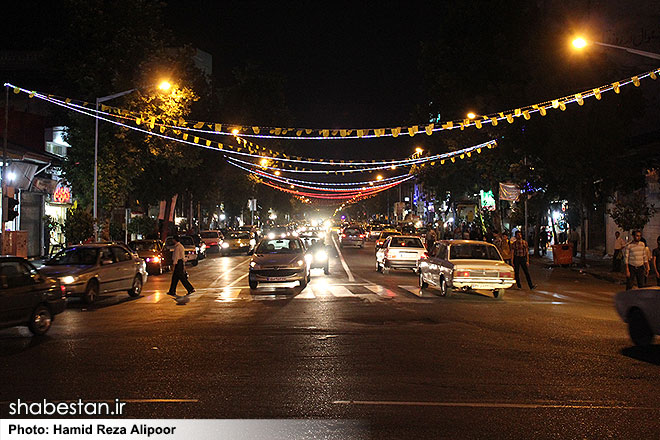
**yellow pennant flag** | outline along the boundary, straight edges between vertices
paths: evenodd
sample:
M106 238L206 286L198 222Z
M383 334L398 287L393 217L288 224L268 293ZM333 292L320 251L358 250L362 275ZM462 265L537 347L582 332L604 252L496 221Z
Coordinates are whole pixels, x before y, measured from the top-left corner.
M324 130L320 130L320 134L324 137L327 137L329 134L329 130L327 129L322 129Z
M640 85L640 81L638 77L639 76L633 76L632 79L633 84L637 87L641 86Z
M155 126L155 117L151 117L149 121L149 125L150 129L153 129Z
M656 80L657 78L656 72L654 71L655 72L651 72L650 75L649 75L651 79Z
M465 155L464 154L460 154L459 158L460 156L460 159L464 159L465 157Z
M562 101L559 103L559 107L561 111L565 111L566 110L566 106L564 101Z
M301 136L303 131L300 129L296 131L296 136L299 136L297 137Z
M556 109L559 107L559 101L557 100L553 100L552 102L552 106L555 110Z
M547 112L547 111L545 107L540 107L539 110L539 114L540 112L541 116L546 116Z
M512 114L508 114L507 113L506 118L509 123L513 123L513 116Z
M481 148L479 148L476 150L479 155L481 152Z
M521 114L521 110L522 109L518 108L514 110L514 116L519 117Z
M475 120L474 122L477 129L481 129L482 128L482 124L481 120Z
M332 130L331 134L333 135L331 136L337 136L338 132L338 130Z
M222 143L218 143L218 147L219 149L223 149L223 144Z
M161 125L159 128L160 132L163 133L165 132L165 126Z
M184 133L182 137L183 140L186 141L187 141L187 140L189 136L187 133Z
M620 92L620 83L618 82L616 82L612 84L613 89L615 93L619 94Z
M136 125L141 125L142 119L140 117L136 117L135 120Z
M196 135L193 139L194 143L199 143L199 137L196 137Z
M282 130L281 128L275 128L274 130L274 134L279 136L281 134Z
M364 135L364 130L360 129L358 129L357 132L357 136L359 137L363 137Z
M443 127L441 128L446 129L452 129L453 127L453 121L449 121L441 126Z
M289 130L285 128L285 129L282 130L282 135L286 135L287 134Z
M408 130L411 137L415 135L419 130L417 125L410 127Z
M255 134L259 134L260 130L261 129L257 126L253 126L255 127L252 127L252 129Z
M528 110L526 110L522 112L523 116L525 120L529 120L531 116Z
M471 152L468 152L466 153L467 157L471 157Z
M205 144L206 144L207 147L210 147L212 142L210 140L206 140Z
M347 135L347 130L343 129L341 131L340 129L340 134L342 137L346 137Z
M374 131L375 135L379 137L385 134L385 129L383 128L379 129L375 129Z
M453 163L455 163L455 157L451 157L452 164Z
M108 110L108 106L101 104L101 111L103 112L107 112ZM70 99L65 100L66 103L68 104L70 101Z
M463 123L459 123L460 129L462 132L465 128L465 124Z
M434 127L434 124L430 124L425 127L425 131L428 136L432 135Z
M202 122L196 122L198 123L194 124L194 128L199 129L203 127L204 125L204 123Z
M309 135L314 131L311 129L306 129L305 131L307 135Z
M580 93L576 93L578 94L575 94L575 98L578 104L581 106L585 103L584 102L582 95Z
M14 94L16 94L20 93L20 88L16 87L13 90Z
M396 138L400 134L401 128L399 127L395 128L391 128L392 136Z

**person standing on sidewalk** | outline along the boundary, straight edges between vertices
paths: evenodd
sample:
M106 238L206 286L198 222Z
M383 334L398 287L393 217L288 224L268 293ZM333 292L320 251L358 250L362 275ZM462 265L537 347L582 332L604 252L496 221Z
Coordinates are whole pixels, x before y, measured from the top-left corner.
M577 250L579 242L580 236L577 230L572 225L570 231L569 235L568 240L573 246L573 257L577 257Z
M528 269L529 263L529 248L526 240L523 239L519 229L515 234L516 239L511 245L513 256L513 263L516 282L518 288L521 289L520 268L524 271L530 290L532 290L536 287L532 282Z
M656 282L659 287L660 285L660 236L658 236L657 241L657 247L653 250L652 257L652 264L656 278Z
M632 289L634 283L636 283L638 288L643 288L646 283L646 277L649 272L649 264L647 256L646 246L642 241L642 232L637 230L633 232L633 241L626 246L624 253L625 274L627 279L626 284L627 291L628 290Z
M171 284L167 294L176 297L176 290L179 280L182 284L186 289L189 296L191 294L196 290L194 288L188 280L188 275L184 268L185 256L185 250L183 246L180 242L180 239L178 235L174 235L173 239L175 243L172 256L172 261L174 265L174 269L172 272Z
M613 266L612 271L617 273L621 271L621 263L623 259L623 253L626 246L626 242L621 236L620 232L616 230L615 235L614 249L613 260Z

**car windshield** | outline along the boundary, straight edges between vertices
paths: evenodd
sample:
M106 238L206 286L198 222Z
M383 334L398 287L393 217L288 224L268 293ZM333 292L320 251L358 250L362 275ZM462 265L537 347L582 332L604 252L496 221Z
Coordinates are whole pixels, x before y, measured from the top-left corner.
M347 228L346 230L345 228L344 234L349 235L358 235L363 233L361 229L355 228Z
M213 232L207 231L209 232L201 232L200 234L202 238L218 238L218 232Z
M96 265L98 253L98 248L93 248L79 247L77 248L72 248L63 250L58 253L44 264L48 265Z
M195 244L193 238L189 236L181 236L180 239L181 244L185 246L194 246Z
M273 239L262 241L258 247L256 253L259 254L300 253L303 250L301 242L297 239Z
M484 244L455 244L450 246L450 259L471 259L494 260L501 260L501 256L495 246Z
M234 232L230 234L230 238L237 239L247 239L251 238L251 236L248 232L244 232L243 231L239 232Z
M396 236L391 239L390 247L395 247L418 248L423 248L424 246L419 238L411 237L400 237Z
M156 242L150 241L135 241L129 243L129 247L135 251L157 251L157 249Z

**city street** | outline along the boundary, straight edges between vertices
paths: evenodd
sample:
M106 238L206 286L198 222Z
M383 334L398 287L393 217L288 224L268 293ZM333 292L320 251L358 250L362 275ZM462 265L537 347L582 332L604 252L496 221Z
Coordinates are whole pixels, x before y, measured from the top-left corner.
M32 338L25 327L0 330L0 359L2 418L7 416L8 403L20 398L25 401L118 400L127 402L122 418L299 418L355 420L363 427L365 438L656 438L659 425L660 346L633 348L624 325L613 308L613 295L622 287L566 269L531 264L536 291L509 289L502 300L476 293L457 293L445 299L429 288L421 294L412 271L376 272L373 241L363 249L334 247L329 276L315 269L305 290L262 287L251 293L247 281L249 255L224 257L214 254L188 270L196 291L185 306L166 295L171 275L150 276L141 296L134 299L123 293L104 296L89 307L73 299L45 338Z

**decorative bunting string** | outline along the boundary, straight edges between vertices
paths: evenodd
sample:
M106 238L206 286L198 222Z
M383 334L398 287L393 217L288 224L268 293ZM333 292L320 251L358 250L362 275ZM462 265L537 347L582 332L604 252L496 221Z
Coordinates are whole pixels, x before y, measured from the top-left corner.
M535 112L545 117L548 109L556 109L565 110L567 104L576 103L582 107L585 99L593 97L600 101L603 93L613 91L618 94L621 88L630 84L639 87L643 79L649 78L656 80L660 72L660 67L652 70L615 82L539 103L479 116L474 119L451 120L439 124L424 123L407 126L380 128L341 128L337 129L287 128L263 126L252 124L227 124L215 122L189 121L181 119L177 121L163 120L157 117L110 106L101 105L101 111L112 117L129 117L140 123L147 121L151 129L157 125L165 129L187 131L219 135L241 136L245 138L267 138L320 140L333 139L350 139L375 138L384 136L397 137L403 133L411 137L423 133L430 135L439 131L458 129L463 130L469 127L482 128L485 123L495 127L502 120L512 124L515 118L523 117L528 121ZM94 109L94 103L46 95L50 98L61 101L67 106L77 105L81 107ZM25 92L31 97L37 96L38 92L25 90L5 82L5 86L13 88L15 93Z

